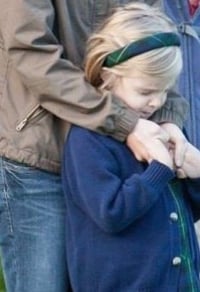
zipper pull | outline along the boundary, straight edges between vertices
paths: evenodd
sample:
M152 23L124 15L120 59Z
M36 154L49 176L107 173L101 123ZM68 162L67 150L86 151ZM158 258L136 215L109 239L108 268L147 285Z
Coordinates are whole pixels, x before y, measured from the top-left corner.
M28 120L28 118L26 118L20 122L16 127L16 129L18 132L22 130L25 126Z

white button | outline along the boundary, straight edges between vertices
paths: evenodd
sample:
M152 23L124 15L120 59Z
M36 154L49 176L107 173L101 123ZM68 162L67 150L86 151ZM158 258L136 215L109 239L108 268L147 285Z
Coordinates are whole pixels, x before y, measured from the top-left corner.
M172 261L172 263L174 266L182 264L181 263L181 258L179 257L174 257Z
M178 214L174 212L173 211L170 215L170 219L174 221L177 221L178 219Z

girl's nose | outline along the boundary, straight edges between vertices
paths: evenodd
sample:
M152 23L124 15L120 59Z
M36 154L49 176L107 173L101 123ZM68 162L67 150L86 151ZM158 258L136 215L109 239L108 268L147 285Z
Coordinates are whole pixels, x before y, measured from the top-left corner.
M152 98L154 99L150 100L149 105L150 107L154 108L158 108L163 105L161 104L163 103L162 100L161 95L160 97Z
M159 92L161 93L155 95L149 102L149 106L156 109L161 107L165 102L166 101L167 93L163 92Z

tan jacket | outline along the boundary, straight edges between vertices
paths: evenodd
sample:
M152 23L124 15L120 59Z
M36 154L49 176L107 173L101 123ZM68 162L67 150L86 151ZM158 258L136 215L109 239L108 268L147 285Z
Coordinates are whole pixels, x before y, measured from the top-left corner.
M1 0L0 19L0 155L10 159L43 169L55 172L59 172L61 151L64 138L71 122L114 137L123 141L134 127L138 119L137 115L124 104L109 94L101 97L92 86L85 81L83 73L81 69L86 39L96 26L100 22L108 15L112 7L130 1L74 0ZM157 121L173 121L180 125L185 114L186 105L185 101L173 92L165 107L157 115Z

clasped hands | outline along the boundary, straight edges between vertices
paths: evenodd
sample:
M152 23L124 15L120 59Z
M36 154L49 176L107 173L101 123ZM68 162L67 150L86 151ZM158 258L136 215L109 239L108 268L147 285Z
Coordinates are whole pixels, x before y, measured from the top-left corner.
M200 151L188 142L186 138L180 129L175 124L169 123L164 123L160 125L148 120L143 119L139 119L137 124L133 131L127 138L127 145L131 150L139 161L147 161L149 164L152 160L156 160L164 164L176 172L177 177L182 178L196 178L200 177Z

